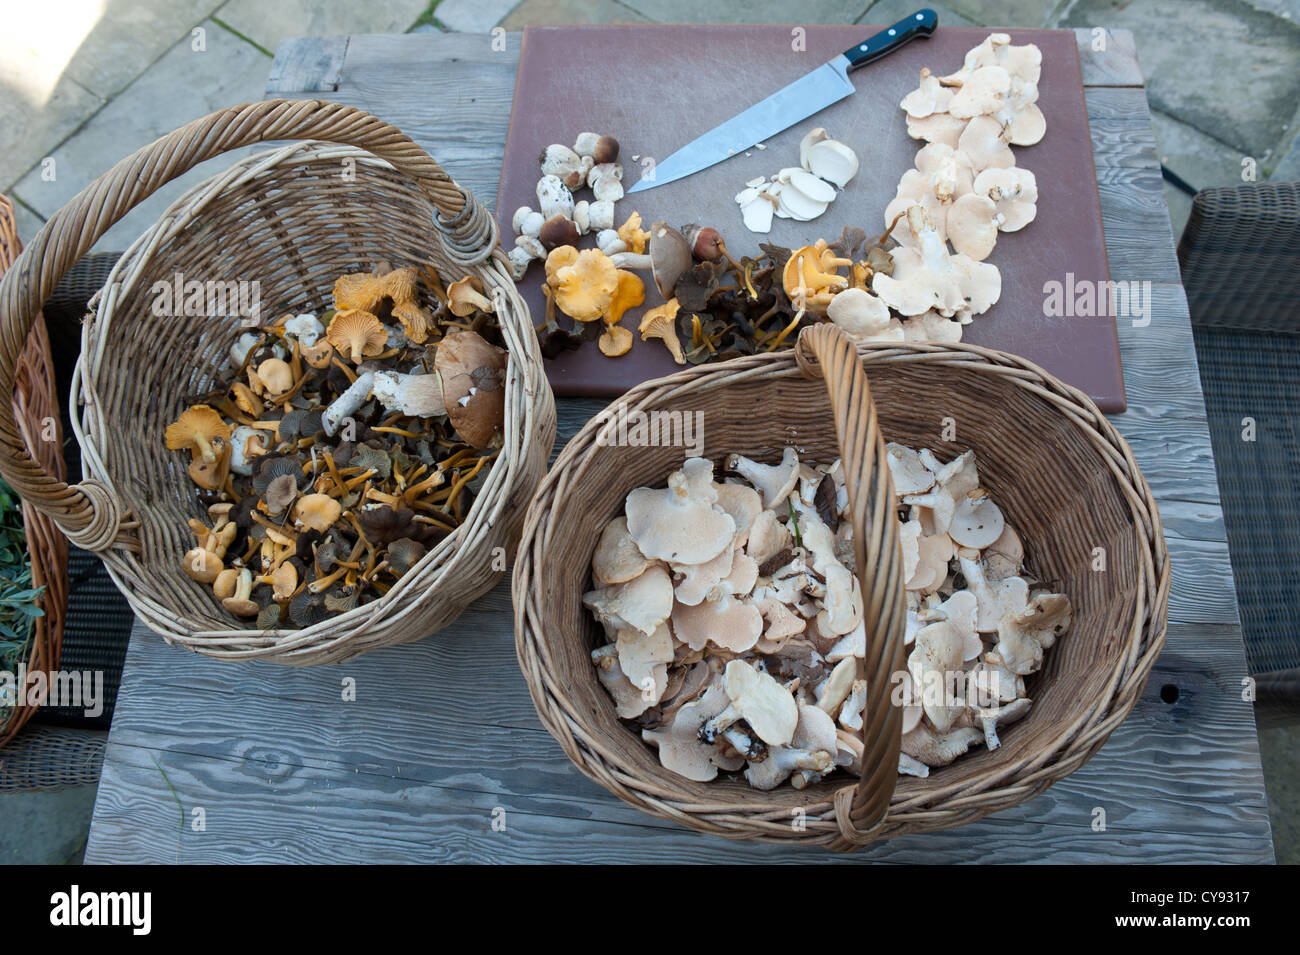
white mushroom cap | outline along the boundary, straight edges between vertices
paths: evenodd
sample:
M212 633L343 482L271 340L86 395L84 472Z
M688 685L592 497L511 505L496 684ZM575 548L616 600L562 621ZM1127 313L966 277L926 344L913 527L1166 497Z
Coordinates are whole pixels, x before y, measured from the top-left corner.
M730 547L726 547L714 558L699 564L670 564L671 570L683 578L676 584L675 593L678 603L689 606L695 606L704 601L710 590L730 574L734 561L735 551Z
M623 719L635 719L655 704L654 694L632 684L623 672L619 665L616 645L611 643L592 651L591 658L596 667L598 678L615 703L617 715ZM657 687L666 684L666 666L661 663L654 677Z
M935 482L935 475L923 462L918 452L901 444L891 442L886 445L887 462L893 481L895 495L899 496L923 493L929 490Z
M969 121L943 113L936 112L926 117L920 118L908 117L906 122L908 135L912 138L934 143L942 143L954 149L958 147L959 139Z
M968 256L975 261L982 261L991 253L996 243L1000 223L1000 219L995 203L986 196L970 193L956 200L949 210L946 222L948 239L955 251Z
M761 497L754 489L738 483L726 483L715 486L716 499L714 503L732 517L736 527L733 545L737 547L744 547L747 543L751 529L755 521L763 511Z
M727 575L708 589L706 599L713 602L721 600L724 596L747 595L753 590L757 580L758 565L753 559L738 549L734 553L731 570Z
M734 653L742 653L753 648L762 633L762 617L758 609L752 605L729 595L725 595L717 601L705 601L693 606L678 602L672 609L671 621L674 637L694 650L703 649L707 642Z
M764 628L759 645L760 649L764 641L771 648L765 652L774 652L787 638L806 631L807 621L795 613L784 603L777 599L769 597L753 601L753 605L759 610L764 622Z
M765 508L774 508L781 504L796 485L800 473L798 456L793 447L785 446L780 464L765 465L738 454L732 454L727 458L726 469L738 473L752 484L762 497Z
M1001 663L1014 673L1022 675L1036 671L1041 667L1044 649L1054 645L1056 638L1067 631L1072 621L1072 608L1068 598L1061 594L1038 594L1022 610L1006 612L997 625L998 641L994 651Z
M673 607L673 587L667 572L659 565L651 565L639 577L627 582L588 592L583 597L584 606L591 610L602 624L615 629L635 629L651 635L668 617Z
M1011 577L995 582L986 580L981 563L965 557L959 557L959 564L967 585L967 589L975 595L978 604L977 629L985 633L998 630L1002 619L1008 614L1022 610L1028 605L1028 583L1019 577Z
M976 172L981 172L986 169L1010 167L1015 165L1014 155L1003 135L1003 126L992 116L977 116L970 120L960 134L957 141L957 149L967 156Z
M807 149L807 167L812 174L842 189L856 174L859 168L859 161L855 152L848 146L840 141L827 139L813 144ZM797 184L792 176L792 184Z
M864 290L857 288L848 288L834 295L827 308L827 317L853 341L883 340L890 330L891 318L887 306L879 299ZM898 340L902 340L902 328L899 324L898 329Z
M619 666L632 685L646 692L652 692L656 703L661 699L666 688L666 664L673 662L674 650L671 634L666 624L661 624L653 633L648 635L637 630L618 630L615 642Z
M760 567L770 559L790 547L793 541L789 528L781 522L776 511L764 510L753 520L746 545L746 552L756 563Z
M920 723L911 731L903 735L901 747L903 753L931 767L938 767L948 765L959 756L967 752L971 745L984 739L981 731L968 726L956 728L945 734L936 734L924 723Z
M597 583L607 586L626 582L640 576L650 563L637 547L629 532L626 517L619 515L607 523L597 545L592 562L593 576Z
M920 70L920 80L918 88L907 94L899 104L909 117L920 119L936 113L946 113L954 94L952 89L944 86L928 67Z
M1001 511L984 490L978 489L968 493L957 502L948 532L955 542L963 547L983 549L993 544L1003 533L1005 522Z
M961 79L961 84L949 104L948 111L954 118L969 119L980 115L997 113L1004 105L1011 86L1010 75L999 66L989 65L975 70Z
M687 477L681 470L669 476L669 487L662 489L636 488L627 495L626 508L629 532L638 547L646 557L684 564L702 563L715 557L730 545L735 532L735 523L729 515L712 504L691 495Z
M987 197L994 202L1000 217L999 230L1006 232L1018 231L1034 219L1036 215L1037 187L1035 175L1028 169L1009 167L984 169L974 180L973 189L976 194Z
M962 671L965 641L960 629L953 621L944 620L928 625L917 633L913 649L908 658L908 670L914 684L918 689L925 715L939 732L947 732L965 708L965 690L964 679L960 686L954 687L953 682Z
M642 731L642 739L657 746L661 765L683 777L697 781L709 781L716 777L720 762L725 761L718 745L701 742L698 736L700 727L727 708L728 700L720 682L709 687L699 699L684 705L677 711L668 727Z
M770 675L759 671L743 660L733 659L727 665L724 675L724 687L731 703L728 709L735 710L750 726L756 735L770 746L783 746L791 743L799 718L798 707L791 693Z

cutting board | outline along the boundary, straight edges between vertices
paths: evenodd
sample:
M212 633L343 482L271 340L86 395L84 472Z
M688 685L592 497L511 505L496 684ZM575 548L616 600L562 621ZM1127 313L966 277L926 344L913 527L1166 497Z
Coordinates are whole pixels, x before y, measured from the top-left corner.
M571 145L580 131L607 133L620 140L625 186L636 182L647 159L665 157L693 138L877 31L871 26L636 26L528 27L524 36L496 211L504 245L513 245L512 212L521 205L537 208L538 156L550 142ZM616 204L616 226L637 210L646 225L660 219L678 227L690 221L718 228L733 256L758 255L760 241L796 248L822 237L833 241L847 224L877 235L884 230L883 211L923 142L909 138L899 101L916 86L922 66L942 75L960 69L966 51L981 42L990 30L940 26L935 33L849 75L858 92L736 157L678 181L626 197ZM1037 43L1043 54L1039 104L1047 120L1047 135L1034 147L1014 147L1017 165L1034 171L1039 190L1037 219L1020 232L1001 234L989 259L1003 275L1001 300L964 329L963 341L1018 353L1087 393L1108 413L1125 409L1124 391L1114 314L1048 316L1045 284L1100 282L1109 278L1093 159L1075 33L1063 30L1009 30L1013 44ZM819 125L858 153L861 170L824 214L808 223L776 218L769 235L746 231L733 198L749 179L798 164L798 140ZM614 397L643 380L679 371L660 342L637 340L628 354L611 360L590 343L545 362L556 395ZM519 285L537 323L544 315L541 262L535 262ZM648 279L646 309L663 301ZM622 322L634 331L642 309L634 309Z

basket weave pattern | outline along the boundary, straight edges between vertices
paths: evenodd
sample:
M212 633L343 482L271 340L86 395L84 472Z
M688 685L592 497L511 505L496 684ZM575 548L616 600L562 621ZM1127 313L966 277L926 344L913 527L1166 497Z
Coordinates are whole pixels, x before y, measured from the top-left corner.
M14 420L24 444L50 472L62 478L65 472L59 405L56 397L51 352L44 321L37 315L15 369L11 408ZM46 587L40 603L45 615L34 620L32 647L27 664L29 672L57 670L68 595L68 543L50 518L24 501L22 510L30 560L32 587ZM13 206L7 198L0 196L0 273L4 273L21 252L21 244L16 231ZM16 706L0 729L0 747L11 740L34 715L39 707ZM51 422L54 432L52 441L41 438Z
M818 844L841 850L896 836L957 826L1024 801L1081 766L1131 712L1164 642L1170 576L1168 556L1155 501L1125 442L1087 396L1016 356L968 345L859 346L871 393L834 384L840 371L820 382L807 353L825 354L825 341L809 349L802 340L794 355L748 357L685 371L635 388L624 397L627 412L661 410L704 413L704 454L715 460L734 452L772 462L792 443L804 459L826 463L843 454L846 472L866 453L864 443L847 441L845 423L878 417L883 438L913 447L931 447L944 459L973 448L984 485L1022 536L1029 575L1070 596L1075 622L1026 686L1035 703L1027 717L1007 730L998 751L977 749L923 779L895 775L901 719L879 691L880 675L899 668L902 648L891 639L887 612L870 634L865 666L871 694L864 723L865 779L848 784L841 775L803 789L752 790L744 780L689 781L663 768L651 748L619 722L588 655L605 638L581 604L599 528L622 510L628 490L657 485L684 459L681 447L610 447L598 420L590 423L566 445L542 484L527 517L513 581L518 659L543 723L582 772L637 808L698 830L728 837ZM881 537L898 536L891 503L881 508L880 479L858 462L867 494L850 492L855 532L865 605L887 609L897 567ZM956 423L955 441L941 441L946 417ZM1098 546L1105 550L1106 570L1093 571ZM889 811L879 818L882 797Z
M522 515L553 442L556 414L526 307L515 291L490 215L419 147L394 128L357 109L323 102L269 101L220 111L186 126L126 159L71 202L39 236L23 261L22 278L0 287L5 353L0 355L0 386L5 382L10 337L63 273L113 222L156 188L195 164L233 148L269 140L306 140L247 158L185 194L122 257L94 302L73 384L73 401L84 406L73 419L87 480L70 488L15 455L1 462L12 484L54 516L75 543L101 554L110 573L144 623L168 639L204 654L229 659L268 659L297 666L336 663L374 648L419 639L447 625L500 577L501 555L512 549ZM193 544L186 519L204 516L180 455L165 450L161 434L193 396L213 387L241 330L238 318L153 314L154 283L185 280L258 281L264 321L288 311L319 310L335 279L344 273L368 269L380 259L397 266L430 266L444 276L476 275L496 302L500 328L509 351L503 447L465 520L382 598L303 630L265 632L240 628L203 587L181 573L181 555ZM0 438L9 446L9 423L0 416Z

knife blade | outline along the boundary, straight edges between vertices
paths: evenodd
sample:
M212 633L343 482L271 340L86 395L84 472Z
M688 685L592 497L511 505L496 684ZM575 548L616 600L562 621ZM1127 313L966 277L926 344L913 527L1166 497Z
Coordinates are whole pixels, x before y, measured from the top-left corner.
M725 160L802 121L856 91L847 73L898 49L913 38L931 36L937 24L937 14L931 9L922 9L853 47L682 147L662 161L649 167L643 176L626 191L629 195L686 177Z

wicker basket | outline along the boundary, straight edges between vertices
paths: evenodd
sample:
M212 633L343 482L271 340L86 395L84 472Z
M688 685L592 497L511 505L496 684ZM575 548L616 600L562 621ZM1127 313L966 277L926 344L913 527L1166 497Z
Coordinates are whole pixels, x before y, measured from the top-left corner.
M226 151L265 141L294 141L289 145L247 158L187 193L122 256L93 305L73 386L74 426L82 450L85 481L71 488L26 454L5 409L0 409L1 472L31 502L54 518L75 544L99 553L139 618L168 640L213 657L313 665L341 662L370 649L419 639L447 625L497 581L554 440L555 414L527 308L517 294L490 215L405 134L362 111L327 102L278 100L233 107L195 121L131 155L85 189L47 224L0 287L3 328L0 385L11 387L17 348L41 304L67 270L110 226L150 193L193 166ZM154 282L174 282L178 273L202 281L257 280L266 311L315 309L340 273L368 268L377 260L477 276L497 302L501 331L509 350L503 447L466 519L381 599L302 630L245 630L214 601L209 590L182 574L180 560L192 540L185 521L203 514L181 457L164 449L162 430L185 407L185 397L211 388L240 329L238 318L156 317L151 310Z
M52 357L45 325L38 313L20 351L13 378L10 408L20 441L52 475L62 479L65 474L59 404L56 398ZM22 510L31 568L32 586L46 588L40 603L45 615L35 619L31 652L27 662L28 672L57 670L68 595L68 543L51 518L24 501ZM0 195L0 273L4 273L19 256L22 246L16 231L13 207L9 199ZM0 747L12 739L40 707L21 705L10 710L8 719L0 723Z
M1015 356L969 345L853 346L831 325L804 330L793 354L752 356L692 369L636 387L623 398L628 411L703 411L705 454L715 460L733 451L771 461L791 442L809 459L826 463L843 455L869 637L864 669L870 692L864 730L866 775L856 786L835 778L803 789L754 790L743 779L693 783L661 767L653 750L620 723L588 655L604 638L581 603L599 527L622 510L627 492L640 485L659 486L684 457L681 447L610 447L617 420L590 422L562 451L530 507L513 577L518 659L543 722L582 772L645 812L726 837L853 848L879 839L959 825L1025 800L1082 765L1133 708L1164 642L1170 572L1157 507L1126 443L1086 396ZM903 590L891 482L883 451L884 439L933 448L944 458L974 448L982 481L1021 534L1031 572L1071 597L1075 623L1027 686L1035 704L1026 718L1008 729L997 751L976 750L923 779L897 776L902 712L888 703L888 676L903 667ZM1106 572L1092 571L1097 547L1106 548ZM954 424L956 439L945 446L941 432Z

